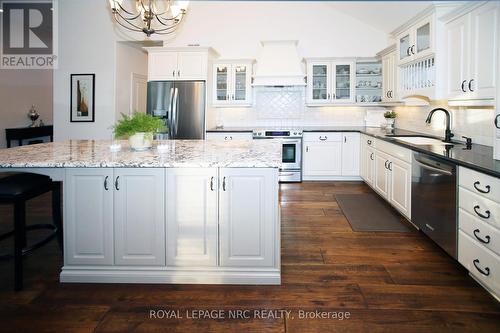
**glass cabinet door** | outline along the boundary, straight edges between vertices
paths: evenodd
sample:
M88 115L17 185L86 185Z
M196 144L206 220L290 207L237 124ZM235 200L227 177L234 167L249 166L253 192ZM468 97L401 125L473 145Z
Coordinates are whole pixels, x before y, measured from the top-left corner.
M333 97L336 100L351 100L351 81L352 69L351 64L334 64L335 82L335 91Z
M428 22L423 25L417 28L416 33L416 53L419 53L425 50L430 49L431 45L431 31L430 22Z
M244 65L235 65L234 68L234 94L232 97L233 100L238 101L243 101L247 100L247 79L249 74L248 71L248 66Z
M329 99L329 73L328 64L312 64L312 100L317 101L325 101Z
M220 102L221 101L228 101L230 97L229 86L229 73L230 65L217 65L215 74L216 78L216 101Z
M399 46L400 56L400 60L410 57L411 53L410 52L410 46L411 48L410 41L410 35L408 34L399 39Z

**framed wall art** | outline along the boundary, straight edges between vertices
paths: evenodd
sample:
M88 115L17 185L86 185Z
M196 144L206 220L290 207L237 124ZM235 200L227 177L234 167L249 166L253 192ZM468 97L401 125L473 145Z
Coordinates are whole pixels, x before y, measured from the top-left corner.
M95 122L95 109L94 105L95 97L95 74L71 74L71 79L70 112L70 122Z

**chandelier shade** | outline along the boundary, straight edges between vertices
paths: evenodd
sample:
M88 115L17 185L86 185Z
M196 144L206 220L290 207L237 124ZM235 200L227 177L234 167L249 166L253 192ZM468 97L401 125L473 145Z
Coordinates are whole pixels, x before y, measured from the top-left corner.
M186 14L189 1L159 0L109 0L110 8L114 19L120 26L128 30L136 32L143 32L148 38L153 34L165 35L173 33L181 23Z

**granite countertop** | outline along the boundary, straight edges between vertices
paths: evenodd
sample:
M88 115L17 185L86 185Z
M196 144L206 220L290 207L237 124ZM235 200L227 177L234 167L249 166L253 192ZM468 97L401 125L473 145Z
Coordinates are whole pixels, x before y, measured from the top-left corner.
M500 160L493 159L493 148L489 146L473 144L469 150L463 142L454 142L453 146L433 145L416 145L398 140L392 136L396 135L403 136L414 136L435 137L427 134L400 129L387 130L376 127L352 126L301 126L302 132L358 132L402 146L418 152L429 154L433 156L441 158L462 166L500 178ZM229 127L221 129L212 128L207 132L218 132L222 131L229 132L249 132L253 129L246 127Z
M86 167L230 167L280 168L281 164L281 142L277 140L236 140L232 141L198 140L166 140L168 148L165 153L160 154L156 148L156 142L151 150L136 152L130 150L127 141L121 141L122 149L118 152L114 153L109 150L110 141L84 140L70 140L72 141L56 142L17 147L6 149L0 149L0 168L42 167L47 168Z

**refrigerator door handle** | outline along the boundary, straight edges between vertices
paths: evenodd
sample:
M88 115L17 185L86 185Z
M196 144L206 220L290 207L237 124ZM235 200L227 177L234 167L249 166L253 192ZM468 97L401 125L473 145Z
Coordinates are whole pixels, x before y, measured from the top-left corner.
M177 137L178 125L178 89L176 86L173 99L173 105L172 114L173 118L172 119L172 123L171 123L173 128L170 130L173 130L173 137L171 138L175 139Z
M171 131L171 130L173 122L172 117L173 101L174 91L174 87L171 87L170 90L170 94L168 110L167 117L167 124L166 124L168 127L169 135L170 139L172 134Z

